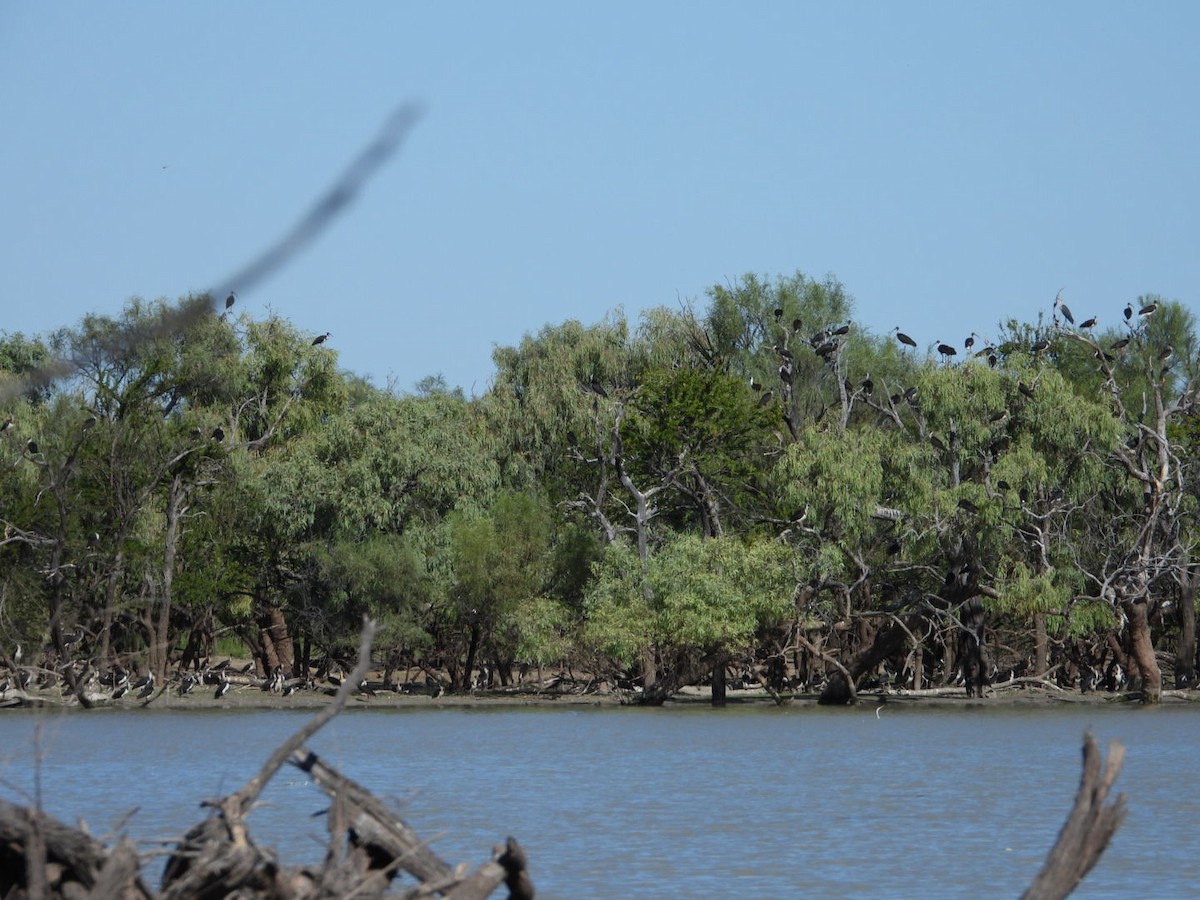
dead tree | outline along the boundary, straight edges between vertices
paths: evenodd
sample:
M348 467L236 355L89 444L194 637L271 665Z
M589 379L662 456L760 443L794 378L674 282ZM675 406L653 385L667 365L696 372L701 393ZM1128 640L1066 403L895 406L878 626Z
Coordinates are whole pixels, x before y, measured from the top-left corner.
M1117 742L1111 742L1107 761L1102 773L1100 754L1091 731L1085 733L1083 748L1083 773L1073 808L1041 871L1023 896L1023 900L1058 900L1069 895L1097 862L1125 815L1124 795L1120 794L1111 804L1106 805L1109 792L1123 764L1124 746Z

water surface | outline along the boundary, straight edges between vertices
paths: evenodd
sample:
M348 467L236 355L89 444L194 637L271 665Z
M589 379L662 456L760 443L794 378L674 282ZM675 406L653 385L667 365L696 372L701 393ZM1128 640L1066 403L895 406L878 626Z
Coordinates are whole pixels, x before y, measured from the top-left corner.
M540 897L881 897L1016 897L1036 874L1068 811L1079 781L1081 736L1090 726L1103 747L1113 738L1127 745L1127 758L1118 786L1128 797L1128 817L1105 855L1075 897L1193 896L1200 870L1191 830L1200 812L1189 763L1200 740L1200 710L1085 707L960 709L764 708L351 710L334 720L310 745L346 774L402 808L404 818L449 861L479 864L510 833L523 842ZM43 805L68 822L82 816L96 835L114 826L123 811L139 808L124 829L139 842L176 836L200 818L199 801L233 792L255 773L275 746L305 721L308 713L223 710L204 711L109 710L83 713L0 713L0 790L11 800L33 795L35 759L40 756ZM291 862L320 860L325 797L295 769L283 769L250 819L252 833Z

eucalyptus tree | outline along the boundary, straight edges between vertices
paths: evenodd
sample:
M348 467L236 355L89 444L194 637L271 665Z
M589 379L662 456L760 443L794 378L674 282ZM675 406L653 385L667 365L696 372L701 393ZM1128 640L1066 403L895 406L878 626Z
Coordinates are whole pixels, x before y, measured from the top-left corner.
M770 437L773 413L741 379L716 369L684 367L652 370L644 374L630 400L620 430L621 457L617 460L622 476L666 490L661 502L672 502L676 512L671 517L676 528L695 527L705 538L724 535L726 517L752 509L758 489L755 483L773 443Z
M257 458L250 458L241 472L244 500L241 556L261 560L255 589L264 598L261 605L285 626L288 618L307 640L329 653L356 640L358 615L369 598L347 590L324 559L337 558L346 569L357 545L365 553L378 537L399 540L405 554L424 553L426 569L433 551L427 542L409 542L409 531L433 529L458 506L486 504L498 485L499 472L488 418L478 404L448 392L398 397L372 389L342 410L332 410L306 431L288 435ZM414 635L434 627L430 581L415 581L427 595L420 602L411 596L393 612L394 627L390 626L376 645L391 658L400 646L417 647ZM347 614L331 616L328 608L334 597ZM279 651L265 644L259 650L269 662ZM380 558L373 550L362 564ZM275 663L289 667L291 656Z
M522 611L544 597L550 574L552 527L548 506L526 493L501 492L486 510L459 509L447 519L451 572L451 624L455 625L450 646L457 649L447 660L454 691L468 687L480 656L487 659L504 685L510 683L521 646L522 625L530 624Z
M730 536L707 538L694 533L672 535L656 548L645 567L633 548L621 543L609 545L597 565L587 601L588 617L585 638L621 666L642 663L646 647L654 647L659 660L659 677L643 686L642 702L657 704L706 673L712 674L718 686L713 698L720 701L725 668L732 658L752 658L760 632L779 627L790 615L796 575L793 569L796 558L785 544L769 538L745 541ZM643 590L647 579L651 590Z
M194 338L191 334L168 339L154 328L170 312L166 304L134 301L116 319L88 315L77 328L59 330L49 340L56 354L71 361L73 369L57 390L55 405L43 426L48 436L39 442L38 462L47 480L42 496L55 498L54 502L77 519L76 545L87 547L89 589L79 592L68 614L53 599L46 627L55 645L64 613L89 635L88 647L101 662L108 660L114 622L124 613L143 630L149 665L163 674L171 605L171 577L178 537L178 519L185 509L184 464L198 444L185 435L183 422L188 414L188 395L204 366L196 361L186 376L180 363ZM210 332L200 359L211 362L219 356L220 337ZM163 521L159 516L158 494L168 483L173 486ZM63 544L69 539L64 525L56 542ZM142 335L140 340L123 340L130 333ZM127 564L136 556L137 566L132 571Z
M1098 494L1089 515L1092 527L1078 535L1089 549L1083 566L1091 594L1119 611L1127 624L1127 648L1138 670L1146 702L1156 703L1161 695L1162 680L1149 623L1164 600L1175 597L1191 583L1194 548L1195 501L1186 485L1186 461L1175 441L1178 426L1197 410L1197 355L1194 317L1180 305L1152 295L1138 298L1137 310L1119 330L1098 337L1072 330L1063 332L1061 339L1083 347L1095 358L1100 384L1086 384L1108 407L1124 438L1112 446L1107 461L1113 475L1110 490Z

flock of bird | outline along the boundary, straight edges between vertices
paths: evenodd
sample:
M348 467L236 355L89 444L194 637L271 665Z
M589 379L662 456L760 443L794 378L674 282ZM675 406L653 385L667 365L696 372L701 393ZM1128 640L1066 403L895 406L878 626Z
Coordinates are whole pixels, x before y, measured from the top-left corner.
M1115 354L1127 347L1140 328L1160 307L1156 301L1137 308L1127 303L1123 313L1125 324L1131 333L1118 339L1106 349L1093 339L1083 338L1093 349L1107 372L1107 365L1117 360ZM777 372L786 394L791 388L795 375L795 357L789 345L804 327L800 318L793 319L789 328L784 320L785 310L779 306L772 311L784 338L772 346L780 362ZM852 326L847 323L821 329L806 339L800 338L829 366L833 368L842 345L842 338L850 332ZM998 363L1001 354L1012 352L1014 345L1006 344L1001 347L988 343L979 350L974 347L983 339L973 331L963 342L963 350L976 358L984 358L993 369ZM1092 316L1077 324L1069 307L1061 300L1061 291L1053 303L1053 322L1058 326L1060 318L1079 335L1096 327L1099 318ZM946 364L951 364L959 353L957 346L937 339L930 346ZM897 326L890 331L902 348L913 350L920 349L917 340ZM1052 347L1052 332L1035 339L1026 349L1035 354L1042 354ZM1159 353L1158 360L1163 363L1173 355L1173 348L1167 345ZM871 394L874 385L868 375L860 385L864 393ZM763 391L763 385L751 377L750 386L756 392ZM771 392L767 391L760 397L760 406L771 400ZM902 394L893 398L894 402L902 398L912 402L913 397Z
M343 679L332 671L324 671L305 678L289 678L278 664L265 678L257 675L253 660L236 669L229 658L214 665L204 665L193 671L178 670L161 686L152 671L140 675L115 664L103 671L97 670L94 659L80 659L57 666L47 660L53 656L48 647L39 666L25 663L22 647L18 643L0 679L0 705L15 705L26 701L29 691L60 689L64 695L79 689L93 701L149 700L166 690L173 690L181 697L211 690L214 701L223 699L235 688L248 688L288 697L302 690L332 692L341 687ZM398 693L440 696L445 688L436 679L428 678L424 682L398 685L393 689ZM62 635L63 648L68 651L75 649L87 634L83 628L77 628ZM376 696L376 687L363 678L355 687L356 692L366 698Z
M1077 324L1069 307L1061 301L1061 291L1054 301L1054 316L1056 322L1059 315L1069 325L1081 331L1091 331L1097 325L1098 317L1093 316ZM1125 324L1132 329L1152 316L1159 308L1158 303L1152 302L1137 309L1131 304L1127 304L1123 312ZM939 338L933 346L945 362L950 362L958 353L956 346L942 342ZM919 346L916 341L897 326L891 330L895 338L902 346L915 349ZM989 345L974 353L974 357L986 357L989 364L994 367L998 361L996 346ZM1029 350L1035 354L1044 352L1050 348L1052 343L1049 337L1040 337L1029 346ZM973 332L964 340L964 349L967 353L972 351L980 336ZM1120 351L1130 344L1131 337L1121 337L1110 346L1109 350ZM1115 358L1096 345L1096 351L1108 362L1112 362Z

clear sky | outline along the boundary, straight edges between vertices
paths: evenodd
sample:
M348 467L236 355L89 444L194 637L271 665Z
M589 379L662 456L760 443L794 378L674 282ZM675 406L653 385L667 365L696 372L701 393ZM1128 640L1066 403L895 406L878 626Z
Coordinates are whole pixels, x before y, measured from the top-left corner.
M286 230L404 100L420 101L426 112L401 151L312 248L271 281L241 295L240 307L262 316L269 308L314 333L329 331L343 367L405 390L430 373L480 394L492 378L491 351L549 323L705 300L705 288L743 275L834 274L855 299L857 321L880 334L898 324L924 344L992 331L1001 318L1035 319L1059 290L1077 315L1114 323L1126 302L1151 291L1196 307L1200 289L1200 3L1015 2L1011 3L314 3L0 3L0 330L42 334L93 312L117 314L130 296L175 298L218 283Z

